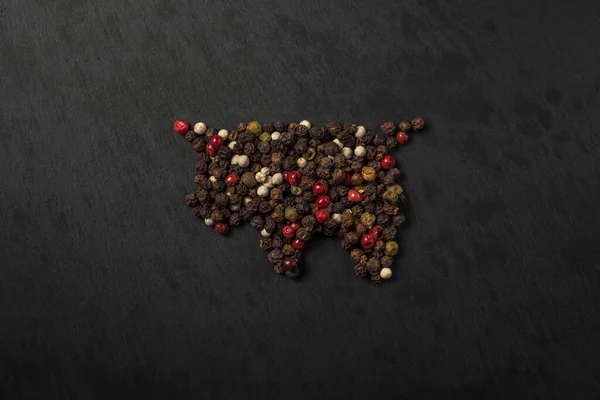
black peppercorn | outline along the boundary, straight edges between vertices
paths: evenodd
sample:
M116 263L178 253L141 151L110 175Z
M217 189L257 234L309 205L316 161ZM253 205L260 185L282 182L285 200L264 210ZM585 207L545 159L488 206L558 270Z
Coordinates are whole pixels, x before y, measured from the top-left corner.
M396 126L394 122L386 122L381 125L381 127L382 131L386 134L390 136L395 135L396 131Z
M260 248L267 251L271 250L273 247L273 239L269 238L262 238L260 242Z
M283 238L282 238L278 236L274 237L272 242L273 248L282 248L284 244L284 242Z
M201 218L202 216L202 207L198 206L192 209L192 215L197 218Z
M185 202L187 206L192 207L196 207L199 203L198 198L197 198L195 193L190 193L192 194L187 194L185 197Z
M301 228L296 231L296 238L302 241L307 241L309 240L311 236L307 229L305 228Z
M214 205L219 208L223 208L227 207L229 201L229 197L224 193L217 193L215 196L214 201Z
M239 226L242 220L239 213L232 213L229 218L229 224L232 226Z
M287 124L283 123L285 122L278 121L274 123L274 129L279 132L283 132L287 130Z
M232 150L227 146L222 146L218 151L218 155L219 159L224 160L229 160L232 156Z
M268 257L269 261L273 263L282 261L284 257L284 254L282 250L278 248L275 248L269 252Z

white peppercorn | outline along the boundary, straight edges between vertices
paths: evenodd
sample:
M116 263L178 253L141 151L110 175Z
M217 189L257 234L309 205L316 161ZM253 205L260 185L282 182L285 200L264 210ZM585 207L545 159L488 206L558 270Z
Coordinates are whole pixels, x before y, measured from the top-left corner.
M267 176L265 180L264 185L265 186L270 189L273 188L274 185L272 181L272 177L271 176Z
M279 184L283 183L283 174L281 173L277 173L272 176L272 183L275 185L279 185Z
M266 180L266 175L261 172L257 172L255 175L255 177L256 181L260 183L264 183Z
M210 218L206 218L204 221L207 226L212 226L214 225L214 221Z
M261 197L265 197L269 195L270 191L269 188L264 185L262 185L258 188L257 193L257 195Z
M366 130L364 126L358 126L356 131L355 133L355 137L357 138L361 138L365 136L366 132Z
M270 233L265 230L267 229L262 229L261 232L262 237L271 237L271 234Z
M222 137L225 141L228 137L229 133L226 129L222 129L218 131L218 136Z
M304 125L308 130L310 130L312 126L310 122L308 120L304 120L300 122L300 125Z
M354 153L352 149L348 147L343 147L341 153L342 151L342 155L347 159L351 159Z
M249 157L246 155L240 155L238 160L238 164L242 167L246 167L249 165L250 161Z
M380 270L380 274L379 274L382 279L390 279L392 276L392 270L389 268L385 267Z
M196 134L201 135L205 133L207 129L207 125L202 122L199 122L195 124L193 129Z
M299 168L303 168L306 167L307 163L307 160L303 157L301 157L297 159L297 164Z
M363 146L357 146L354 150L354 154L358 157L364 157L366 154L366 148Z
M281 136L281 133L277 131L276 131L271 134L271 140L279 140Z

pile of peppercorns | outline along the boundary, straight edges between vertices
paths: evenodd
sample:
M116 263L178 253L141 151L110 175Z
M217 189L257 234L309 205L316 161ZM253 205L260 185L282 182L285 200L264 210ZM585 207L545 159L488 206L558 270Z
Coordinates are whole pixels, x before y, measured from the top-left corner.
M381 125L381 132L373 132L352 123L331 122L325 126L314 126L307 120L296 123L240 123L235 130L209 128L206 124L198 121L191 129L187 121L179 120L174 123L175 131L185 136L197 153L195 182L198 189L185 197L186 204L191 207L193 214L221 234L227 234L230 228L247 221L263 235L259 246L268 252L268 260L273 264L275 272L294 278L299 275L302 252L308 241L316 235L338 236L356 264L354 268L356 275L378 282L391 278L392 257L398 253L398 245L395 240L397 229L406 221L401 209L405 201L404 189L396 182L401 173L389 152L399 144L404 145L408 139L408 133L422 130L425 126L422 117L398 123L388 122Z

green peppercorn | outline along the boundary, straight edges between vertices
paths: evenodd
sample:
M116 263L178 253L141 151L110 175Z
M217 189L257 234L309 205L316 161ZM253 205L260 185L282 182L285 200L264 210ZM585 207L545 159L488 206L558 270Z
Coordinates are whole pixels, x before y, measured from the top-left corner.
M267 132L262 132L259 137L259 141L263 142L267 142L271 140L271 134Z
M399 248L397 243L394 241L387 241L385 245L385 253L386 255L391 257L395 255L398 251Z
M296 221L297 219L297 213L294 207L287 207L285 210L285 218L290 221Z
M384 192L383 196L382 196L384 200L390 203L394 204L398 202L398 194L395 192L391 190L388 190Z
M369 228L372 228L376 220L376 216L374 214L367 212L364 213L363 212L360 218L361 222Z
M303 191L299 186L291 186L290 189L291 193L297 196L298 196L302 195Z
M250 132L256 136L259 136L262 132L262 125L257 121L252 121L247 125L246 129Z

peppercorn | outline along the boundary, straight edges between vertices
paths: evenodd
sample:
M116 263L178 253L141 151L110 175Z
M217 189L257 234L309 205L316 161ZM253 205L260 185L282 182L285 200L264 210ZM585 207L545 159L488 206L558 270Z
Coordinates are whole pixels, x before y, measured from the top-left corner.
M221 210L216 209L211 212L210 217L213 221L219 222L224 220L223 215L223 211Z
M368 272L366 266L361 264L359 264L354 267L355 274L360 277L364 277L367 276Z
M369 228L371 228L374 224L376 220L377 217L373 214L368 212L364 212L360 217L361 222L366 226Z
M379 273L380 269L380 264L379 260L373 257L367 261L367 262L366 266L367 270L371 275L375 275Z
M178 120L174 122L174 130L178 133L182 134L183 135L187 133L189 129L189 125L188 121L182 120Z
M327 123L327 128L331 136L337 136L340 132L342 129L340 122L336 121L335 121L328 124Z
M192 215L197 218L201 218L202 216L202 207L198 206L192 209Z
M308 215L304 217L303 217L301 223L302 221L302 226L309 231L312 230L317 223L317 222L314 216L312 215Z
M273 248L273 239L269 238L262 238L260 241L260 247L261 249L269 251L270 250Z
M285 209L285 218L290 221L295 221L297 218L297 213L295 209L296 208L289 207Z
M224 193L219 193L215 195L214 201L214 205L219 208L223 208L227 207L229 201L229 197Z
M376 170L370 167L363 167L361 172L362 176L365 181L371 181L375 180L376 176Z
M394 135L396 132L396 127L394 123L392 122L386 122L381 125L381 127L382 131L386 134L390 136Z
M279 121L276 121L273 125L275 130L281 132L286 130L287 129L287 125L283 122Z
M197 137L196 133L192 130L189 130L185 135L185 139L190 143L194 141Z
M258 145L258 151L262 153L262 154L266 154L270 152L271 150L271 145L268 143L270 142L260 142ZM271 158L272 157L269 157L269 162Z
M305 242L309 240L310 240L311 235L309 231L306 228L302 227L295 232L295 237L300 240Z
M395 238L396 234L396 228L394 228L393 226L391 227L384 228L382 235L382 238L385 240L392 240Z
M283 261L284 255L283 251L279 248L275 248L269 252L268 257L269 261L273 263L279 262Z
M405 223L406 221L406 219L404 215L403 214L399 214L392 217L392 225L395 227L399 227Z
M386 280L391 278L392 276L392 270L389 268L385 267L380 270L379 275L381 279L385 279Z
M242 220L240 214L238 213L232 213L229 218L229 223L230 225L235 227L240 225Z
M398 251L398 244L394 241L389 241L385 243L385 254L390 257L395 255Z
M284 244L283 249L282 248L284 255L289 256L293 255L296 251L296 249L290 244Z
M412 126L410 121L403 121L399 123L398 127L400 131L404 132L408 132L412 130Z
M214 181L216 182L212 182L212 187L215 192L221 192L225 190L226 188L226 184L222 181Z
M418 131L423 129L425 123L423 119L419 117L417 117L411 121L411 126L414 131Z
M262 201L259 206L259 212L262 214L267 214L272 212L273 208L270 202L266 201Z
M255 136L259 136L262 132L262 127L260 123L256 121L252 121L248 123L246 127L246 130L251 133Z
M185 197L185 202L187 206L192 207L196 207L199 203L195 193L190 193L192 194L187 194Z

